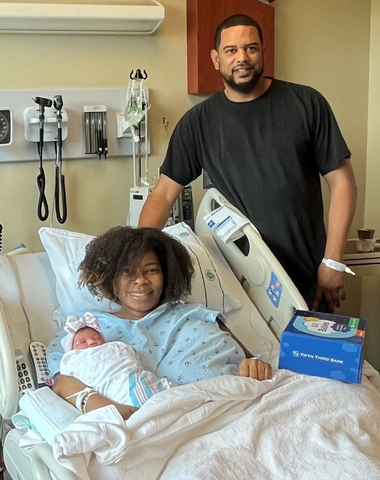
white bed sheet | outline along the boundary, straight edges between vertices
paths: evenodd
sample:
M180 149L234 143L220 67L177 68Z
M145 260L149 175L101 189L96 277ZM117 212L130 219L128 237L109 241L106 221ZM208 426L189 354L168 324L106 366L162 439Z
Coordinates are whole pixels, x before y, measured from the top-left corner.
M53 451L60 463L75 472L81 480L199 480L252 480L378 480L380 476L380 395L365 377L361 386L346 384L333 380L294 374L285 370L276 371L273 379L262 382L234 376L219 377L161 392L152 398L124 424L122 419L118 422L116 412L94 411L91 418L79 417L75 424L53 441ZM106 464L112 459L122 460L106 466L97 462L95 455ZM90 461L88 451L95 452Z

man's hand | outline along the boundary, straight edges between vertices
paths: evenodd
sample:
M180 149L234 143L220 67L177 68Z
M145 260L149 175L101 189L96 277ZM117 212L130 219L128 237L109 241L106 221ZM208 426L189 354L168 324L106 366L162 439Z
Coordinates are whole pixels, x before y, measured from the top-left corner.
M318 269L318 286L311 310L317 311L320 303L324 296L328 307L329 312L334 313L336 308L341 307L341 300L345 300L346 298L344 287L343 277L344 273L329 268L324 264L322 262Z
M271 366L267 363L260 360L254 359L246 359L241 362L238 370L237 375L247 377L253 378L259 380L264 380L272 378L272 370Z

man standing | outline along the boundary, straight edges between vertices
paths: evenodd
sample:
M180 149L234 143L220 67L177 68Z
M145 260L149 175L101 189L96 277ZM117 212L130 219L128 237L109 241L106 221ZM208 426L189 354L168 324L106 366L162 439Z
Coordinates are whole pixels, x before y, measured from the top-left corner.
M256 21L245 15L233 15L220 24L215 35L215 48L211 53L212 62L223 78L225 89L192 108L183 116L173 132L159 180L142 211L139 226L163 227L175 200L186 185L198 177L204 169L208 174L214 186L254 224L271 250L283 266L311 308L317 310L322 300L332 313L344 298L343 273L323 261L330 259L341 264L348 231L354 214L356 201L356 187L348 149L329 105L322 95L312 88L281 81L263 76L263 41L261 27ZM327 239L324 226L320 174L326 179L330 192L330 205Z

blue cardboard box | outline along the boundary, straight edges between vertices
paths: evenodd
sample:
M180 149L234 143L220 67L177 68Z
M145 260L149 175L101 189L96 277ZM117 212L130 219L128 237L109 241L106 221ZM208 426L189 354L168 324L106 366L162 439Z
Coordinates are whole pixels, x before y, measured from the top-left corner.
M279 368L289 369L295 372L339 380L350 383L361 383L361 378L364 355L364 349L366 326L366 320L339 315L316 312L297 310L282 334L279 363Z

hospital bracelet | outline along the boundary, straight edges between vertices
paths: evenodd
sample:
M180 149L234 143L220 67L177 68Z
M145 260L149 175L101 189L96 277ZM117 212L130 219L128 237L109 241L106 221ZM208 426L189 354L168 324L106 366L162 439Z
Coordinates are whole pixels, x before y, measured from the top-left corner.
M348 266L344 264L330 259L323 258L322 261L328 268L341 272L350 273L348 274L355 275L355 271L354 273Z
M96 391L89 387L86 387L86 388L67 397L65 397L66 400L71 398L76 397L76 407L82 414L86 413L85 409L87 405L88 399L92 394L97 393Z
M251 357L250 359L255 360L261 360L261 356L259 353L259 355Z
M86 394L82 400L81 407L82 411L80 412L84 414L87 413L87 405L89 398L93 395L97 393L96 391L91 391Z

